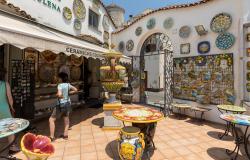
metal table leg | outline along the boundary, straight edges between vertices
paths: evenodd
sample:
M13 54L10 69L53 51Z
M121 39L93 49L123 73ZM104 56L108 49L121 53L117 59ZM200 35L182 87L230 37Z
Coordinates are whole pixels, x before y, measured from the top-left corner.
M247 157L250 159L250 152L249 154L250 151L248 147L249 143L250 133L247 137L247 131L248 133L249 126L247 126L247 127L244 134L244 146Z
M228 136L229 131L230 133L230 129L231 123L230 122L226 122L226 128L224 134L220 134L218 135L219 139L221 139L225 136Z
M229 155L231 155L236 152L236 154L232 160L236 160L238 156L240 147L240 145L244 143L244 137L240 137L235 126L235 124L231 124L233 130L235 135L235 143L236 145L233 151L231 151L227 149L226 148L226 153Z

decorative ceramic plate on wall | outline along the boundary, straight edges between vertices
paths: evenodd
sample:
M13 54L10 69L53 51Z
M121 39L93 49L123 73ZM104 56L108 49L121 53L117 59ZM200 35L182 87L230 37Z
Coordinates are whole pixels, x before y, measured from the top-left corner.
M44 82L51 83L53 81L55 73L53 66L49 64L42 64L39 68L39 79Z
M71 20L72 18L72 12L70 8L66 7L64 7L63 10L63 15L66 20Z
M198 45L198 52L201 54L205 54L209 52L210 50L210 42L206 41L202 41L204 42L200 42Z
M41 55L43 59L44 59L46 63L51 63L55 62L56 59L58 55L50 51L46 50L46 51L41 52Z
M164 23L163 24L163 25L165 29L169 29L173 27L174 21L170 16L169 18L165 19Z
M74 28L77 30L81 30L82 26L82 24L80 20L79 19L75 19L74 22Z
M188 26L184 26L180 28L179 32L179 36L182 38L188 38L191 32L191 28Z
M181 44L180 47L180 54L189 54L190 52L190 43L185 43L187 44Z
M219 35L216 40L216 45L219 49L224 50L231 48L235 42L235 38L233 34L229 33L223 33Z
M73 10L75 14L78 19L84 19L86 15L86 9L83 2L81 1L83 0L74 0L73 5Z
M135 31L136 36L137 36L141 35L142 31L142 27L137 27Z
M103 35L104 41L107 42L109 41L109 33L105 31Z
M124 42L122 40L119 44L118 48L120 52L123 52L124 50Z
M72 55L70 56L71 62L71 64L79 67L80 66L82 65L83 61L83 57L82 56L80 57L74 56L76 55Z
M148 30L149 29L153 29L155 27L156 21L154 18L152 18L148 20L147 25Z
M131 40L129 40L126 44L126 48L128 51L132 51L134 47L134 42Z
M232 18L230 14L226 13L222 13L218 14L211 20L210 27L212 31L218 33L227 31L231 26L232 22Z
M107 15L105 15L104 14L102 23L105 31L108 31L109 29L109 19Z
M72 67L70 71L71 79L71 80L76 81L78 81L81 77L81 68L79 67L74 67L76 66Z

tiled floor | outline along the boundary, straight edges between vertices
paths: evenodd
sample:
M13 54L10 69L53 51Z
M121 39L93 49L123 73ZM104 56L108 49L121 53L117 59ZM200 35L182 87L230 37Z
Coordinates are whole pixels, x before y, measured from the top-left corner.
M157 149L151 158L153 160L211 160L209 159L224 160L231 158L225 153L225 149L233 149L235 145L231 136L227 137L224 141L217 138L218 133L223 132L223 126L206 122L201 123L189 118L183 119L179 119L174 116L171 116L158 123L154 140ZM105 160L112 159L119 160L116 141L118 131L103 131L100 127L103 122L103 114L102 109L95 109L92 108L88 109L78 109L72 113L71 118L72 130L69 131L69 140L66 141L58 138L54 143L56 150L55 154L49 160ZM37 124L38 130L43 134L48 135L48 123L44 121ZM243 149L241 149L242 153L241 152L238 158L240 160L247 159L244 155ZM22 153L18 153L16 156L21 159L25 159ZM63 126L63 123L58 120L57 126ZM57 133L59 134L63 127L59 127Z

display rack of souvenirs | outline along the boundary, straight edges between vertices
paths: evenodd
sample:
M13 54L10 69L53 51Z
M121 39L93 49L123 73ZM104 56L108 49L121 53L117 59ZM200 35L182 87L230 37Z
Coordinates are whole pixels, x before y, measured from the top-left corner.
M174 58L174 97L176 98L195 101L199 103L206 104L233 104L235 100L234 86L233 71L233 54L220 54L216 55L211 55L190 57Z

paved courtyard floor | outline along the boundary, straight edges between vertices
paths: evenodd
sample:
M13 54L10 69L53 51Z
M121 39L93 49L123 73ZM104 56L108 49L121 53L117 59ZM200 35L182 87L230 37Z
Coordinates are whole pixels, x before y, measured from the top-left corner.
M151 158L153 160L228 160L231 158L225 153L225 149L233 149L235 145L232 137L228 136L223 140L219 140L217 136L218 134L223 132L224 126L207 122L201 122L188 118L178 119L173 115L158 123L154 140L157 149ZM56 150L54 155L49 160L106 160L110 159L119 160L119 157L117 153L117 148L116 139L119 131L103 131L100 127L103 122L103 114L102 109L87 108L89 109L78 109L73 112L71 116L71 120L72 130L69 131L69 140L58 139L53 143ZM48 122L45 120L36 124L40 134L49 135L49 131ZM63 128L62 120L58 120L57 125L57 135L59 135ZM238 159L241 160L247 160L243 149L241 149ZM15 156L21 159L26 160L22 153L19 153Z

